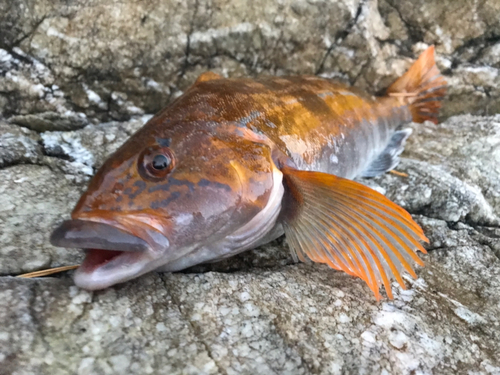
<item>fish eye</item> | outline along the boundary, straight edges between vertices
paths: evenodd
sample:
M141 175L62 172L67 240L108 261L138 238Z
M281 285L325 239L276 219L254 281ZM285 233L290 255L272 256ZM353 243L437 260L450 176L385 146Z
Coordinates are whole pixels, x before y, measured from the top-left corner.
M157 154L159 155L155 155L152 161L152 167L156 170L162 170L166 168L170 165L171 161L168 156L167 156L163 154Z
M172 150L167 147L154 146L146 149L140 155L138 162L138 169L142 177L154 181L158 181L166 177L170 171L174 168L174 156Z

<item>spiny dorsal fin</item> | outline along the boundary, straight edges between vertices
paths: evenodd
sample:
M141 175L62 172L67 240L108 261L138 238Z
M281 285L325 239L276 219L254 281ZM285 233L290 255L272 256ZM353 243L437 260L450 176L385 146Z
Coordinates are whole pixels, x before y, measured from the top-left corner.
M223 77L218 74L211 71L207 71L209 72L205 72L200 75L195 82L195 84L197 84L203 82L220 79Z
M382 153L375 158L367 169L360 175L363 177L375 177L393 169L400 163L399 155L403 152L406 141L412 133L412 129L410 128L397 131L393 134L389 143Z
M316 262L327 264L331 267L359 277L365 281L378 299L380 299L379 287L383 283L388 295L392 299L390 280L392 275L404 289L405 287L401 274L404 269L416 279L416 275L411 264L416 263L423 266L422 260L417 256L416 251L426 252L419 241L428 241L422 230L406 211L379 193L359 183L332 175L320 172L300 171L286 166L282 168L286 189L284 205L295 205L292 209L286 206L282 219L287 239L292 250L302 262L306 257Z
M386 91L388 96L401 97L406 99L410 106L413 121L421 123L427 120L431 121L437 124L437 116L441 106L441 102L446 93L446 81L435 64L434 55L434 46L431 46L419 56L417 60L406 73L393 83Z

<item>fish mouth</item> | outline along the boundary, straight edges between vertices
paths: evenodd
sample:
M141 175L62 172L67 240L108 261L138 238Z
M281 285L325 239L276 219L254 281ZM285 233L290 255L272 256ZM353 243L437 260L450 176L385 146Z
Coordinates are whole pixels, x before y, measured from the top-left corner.
M84 261L77 270L74 276L75 285L88 290L97 290L106 288L114 284L129 280L152 270L151 265L155 259L149 243L145 240L127 231L106 223L76 219L63 222L51 235L50 240L53 246L72 248L82 248L86 254Z
M61 247L96 248L103 250L115 250L136 252L145 251L149 248L147 242L140 238L108 224L83 220L66 220L52 233L50 240L53 245Z

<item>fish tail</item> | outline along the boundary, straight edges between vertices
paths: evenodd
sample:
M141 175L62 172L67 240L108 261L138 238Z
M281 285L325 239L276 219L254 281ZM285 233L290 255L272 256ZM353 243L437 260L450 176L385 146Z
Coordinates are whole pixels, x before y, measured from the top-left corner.
M446 93L447 84L436 65L434 57L434 46L431 46L419 56L418 60L413 64L407 72L393 83L386 91L388 96L395 97L399 97L406 101L409 105L413 121L421 123L427 120L437 124L438 122L438 115L442 100Z

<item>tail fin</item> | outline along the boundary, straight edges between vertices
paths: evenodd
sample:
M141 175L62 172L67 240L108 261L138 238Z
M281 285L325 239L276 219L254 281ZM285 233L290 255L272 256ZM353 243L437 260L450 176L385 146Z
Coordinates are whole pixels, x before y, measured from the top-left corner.
M411 112L413 121L420 123L428 120L437 124L437 118L443 97L446 93L446 81L435 64L434 55L434 46L431 46L421 54L417 61L412 65L408 71L391 85L387 90L387 96L407 98Z

